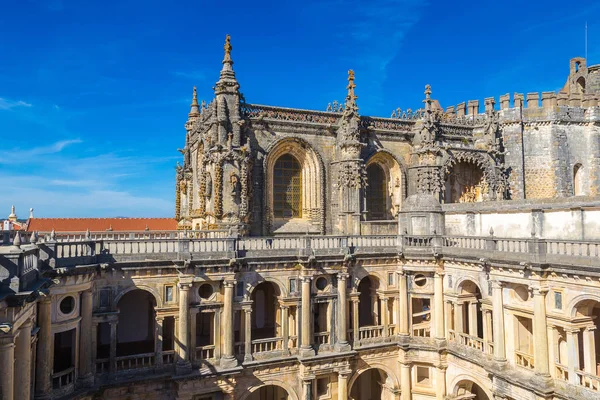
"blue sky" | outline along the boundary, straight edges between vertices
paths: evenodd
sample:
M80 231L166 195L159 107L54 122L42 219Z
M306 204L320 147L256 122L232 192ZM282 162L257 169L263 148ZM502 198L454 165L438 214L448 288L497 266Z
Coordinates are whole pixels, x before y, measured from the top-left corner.
M201 99L210 100L221 65L225 34L232 34L234 68L247 102L324 110L330 101L344 99L347 69L354 68L361 115L389 116L392 108L419 108L425 84L432 84L433 96L444 106L506 93L557 90L565 83L570 57L584 55L584 24L588 20L589 42L588 64L600 64L600 1L585 0L575 3L556 0L505 1L389 0L352 1L332 0L242 2L238 1L110 1L24 0L4 3L0 15L0 166L0 215L8 214L13 203L20 217L26 217L31 206L38 217L174 216L174 167L185 138L184 126L194 84Z

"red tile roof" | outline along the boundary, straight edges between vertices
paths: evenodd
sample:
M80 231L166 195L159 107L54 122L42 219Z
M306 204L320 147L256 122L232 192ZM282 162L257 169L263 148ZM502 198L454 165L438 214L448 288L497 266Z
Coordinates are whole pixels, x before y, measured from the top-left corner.
M48 232L52 231L53 229L57 232L84 232L89 229L91 231L105 231L109 229L113 231L143 231L147 229L154 231L158 231L177 230L177 221L172 218L33 218L28 221L27 231Z

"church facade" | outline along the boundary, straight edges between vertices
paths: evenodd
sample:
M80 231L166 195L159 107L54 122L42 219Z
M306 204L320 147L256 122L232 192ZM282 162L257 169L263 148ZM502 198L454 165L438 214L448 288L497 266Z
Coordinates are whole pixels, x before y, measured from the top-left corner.
M600 67L586 67L586 59L574 58L563 90L485 99L483 111L476 100L443 109L426 86L422 109L394 111L389 119L359 115L354 72L349 71L346 101L320 112L246 103L234 74L229 36L213 101L199 103L195 91L186 127L183 164L177 168L175 221L60 219L60 230L56 221L30 219L17 230L2 230L0 250L0 400L28 399L345 400L580 400L600 397L600 171Z

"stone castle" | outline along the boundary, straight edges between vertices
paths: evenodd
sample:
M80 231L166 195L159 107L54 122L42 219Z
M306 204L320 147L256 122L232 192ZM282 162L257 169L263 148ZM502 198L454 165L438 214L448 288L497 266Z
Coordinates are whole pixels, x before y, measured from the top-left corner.
M394 110L390 118L360 116L354 74L349 70L346 101L319 112L246 103L234 72L229 36L213 101L198 102L195 88L187 123L182 165L177 165L174 230L166 221L137 220L129 231L112 228L123 221L61 220L30 219L19 225L13 209L4 229L0 249L0 399L35 399L353 400L535 400L600 398L600 66L587 67L585 58L572 59L566 84L559 93L550 92L507 95L485 99L483 113L476 100L443 109L427 85L421 109Z

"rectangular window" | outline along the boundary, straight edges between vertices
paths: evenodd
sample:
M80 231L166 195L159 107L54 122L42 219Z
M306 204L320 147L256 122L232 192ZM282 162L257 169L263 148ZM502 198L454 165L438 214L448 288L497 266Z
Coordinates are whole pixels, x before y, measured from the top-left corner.
M316 382L316 389L317 399L325 399L330 397L329 388L329 380L328 376L323 378L318 378Z
M239 297L243 297L244 295L244 282L242 281L240 281L236 283L236 296Z
M165 302L172 302L174 301L173 296L173 290L174 290L173 286L165 286Z
M562 292L558 291L555 291L554 294L554 308L558 310L562 310Z
M295 278L289 280L289 289L290 293L296 293L297 291L297 282Z
M394 277L395 273L388 273L388 286L394 286Z
M99 293L99 308L109 308L110 306L110 289L101 289Z
M416 366L416 384L422 386L431 386L430 375L430 368L428 367L420 366Z

